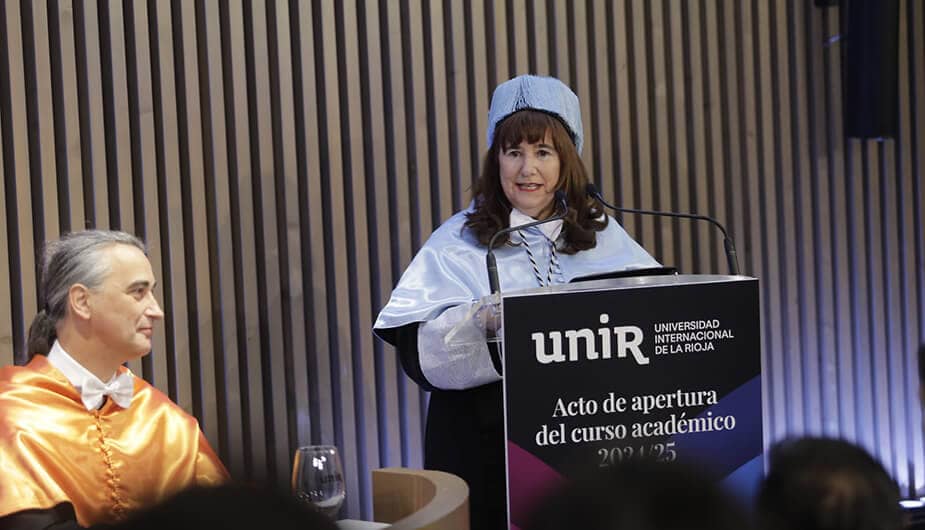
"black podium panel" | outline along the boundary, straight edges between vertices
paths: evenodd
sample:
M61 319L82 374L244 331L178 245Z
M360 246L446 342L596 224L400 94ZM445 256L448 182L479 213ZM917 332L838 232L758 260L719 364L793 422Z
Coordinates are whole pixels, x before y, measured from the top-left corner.
M716 276L665 276L608 280L507 294L503 297L505 409L507 430L509 511L512 526L522 525L536 498L561 481L629 458L650 457L663 461L685 460L705 467L740 488L753 488L762 474L761 375L758 282L754 278Z

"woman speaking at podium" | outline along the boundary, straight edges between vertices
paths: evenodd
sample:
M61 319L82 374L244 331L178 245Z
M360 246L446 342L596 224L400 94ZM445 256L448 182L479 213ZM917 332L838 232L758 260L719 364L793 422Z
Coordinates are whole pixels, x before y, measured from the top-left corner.
M406 374L431 393L425 437L425 468L451 472L463 478L470 487L471 528L504 528L506 519L501 367L498 343L493 338L500 335L496 296L492 297L485 262L489 241L500 230L563 215L562 219L511 232L497 239L495 251L501 292L569 282L575 277L619 270L658 266L657 262L623 230L615 220L605 215L601 203L585 194L588 175L579 156L584 139L578 98L563 82L550 77L520 76L500 84L494 91L488 117L488 150L468 209L457 213L435 230L403 274L373 327L378 336L397 347Z

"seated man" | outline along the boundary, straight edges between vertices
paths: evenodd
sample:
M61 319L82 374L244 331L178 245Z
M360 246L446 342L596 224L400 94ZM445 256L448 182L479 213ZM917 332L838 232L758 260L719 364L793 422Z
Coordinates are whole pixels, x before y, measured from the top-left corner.
M29 330L28 350L32 358L26 366L0 368L0 528L49 528L117 522L133 511L154 504L192 485L218 485L228 480L228 473L201 433L197 421L150 384L132 374L122 364L151 352L152 328L164 315L153 293L155 278L141 241L123 232L94 230L70 234L46 245L41 280L41 309Z

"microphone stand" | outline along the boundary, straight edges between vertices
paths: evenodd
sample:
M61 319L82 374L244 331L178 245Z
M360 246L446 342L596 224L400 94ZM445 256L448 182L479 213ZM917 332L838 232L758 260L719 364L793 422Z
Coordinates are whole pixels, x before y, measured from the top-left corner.
M723 242L729 271L730 275L739 275L739 270L737 262L737 254L734 245L725 228L717 221L711 217L697 214L657 211L632 208L618 207L606 202L600 192L593 183L588 183L586 187L586 193L591 197L598 200L605 206L615 211L630 213L701 220L709 222L720 230L724 238Z

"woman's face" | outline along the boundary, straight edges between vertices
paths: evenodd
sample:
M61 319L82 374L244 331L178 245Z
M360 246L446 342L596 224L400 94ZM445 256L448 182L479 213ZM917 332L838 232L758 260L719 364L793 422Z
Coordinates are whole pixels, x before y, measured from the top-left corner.
M559 155L553 144L551 133L547 130L543 139L536 143L529 143L525 140L518 145L501 149L498 155L501 185L505 195L513 207L538 220L548 218L555 209L554 198L559 178L560 166Z

